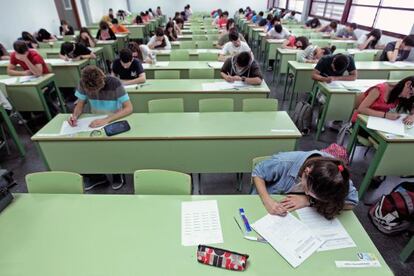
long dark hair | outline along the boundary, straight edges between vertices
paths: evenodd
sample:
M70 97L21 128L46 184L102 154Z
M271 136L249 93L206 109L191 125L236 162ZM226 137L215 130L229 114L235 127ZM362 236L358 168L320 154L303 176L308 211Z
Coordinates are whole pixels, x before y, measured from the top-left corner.
M129 42L127 46L127 48L131 50L133 54L134 53L137 53L137 57L136 58L142 63L144 62L142 53L138 43L136 42Z
M37 44L38 42L33 35L26 31L23 31L22 34L22 39L25 41L31 41L29 42L33 43Z
M378 42L381 38L382 33L381 30L377 29L373 29L372 31L365 35L367 39L371 36L375 37L375 40L371 41L366 47L366 49L375 49L376 46Z
M226 30L229 31L231 25L235 23L234 19L230 18L230 20L229 18L226 24Z
M410 112L412 109L414 101L414 96L413 96L408 99L399 97L402 92L407 81L411 81L411 87L413 87L414 85L414 76L409 76L399 81L390 91L387 103L393 103L399 100L399 105L398 103L397 111Z
M303 50L306 49L309 45L309 41L307 37L303 36L298 36L300 37L296 37L295 45L296 43L296 42L300 41L302 44L303 45L299 48Z
M88 28L84 27L83 26L80 30L79 35L77 37L76 41L79 43L85 44L85 46L89 47L89 45L90 47L89 42L87 39L86 41L82 39L82 38L81 34L86 32L89 36L91 39L92 37L92 36ZM88 45L86 45L87 43Z
M166 25L164 33L166 34L169 39L169 40L173 41L177 40L177 34L174 27L174 22L170 21L166 24ZM167 30L170 28L172 28L172 33L171 35L169 31Z
M316 197L314 206L319 213L328 219L332 219L337 215L338 215L345 205L345 200L349 192L349 185L350 173L344 162L338 159L329 157L311 157L306 160L299 172L299 176L302 176L306 168L310 168L310 172L305 174L305 178L307 187Z

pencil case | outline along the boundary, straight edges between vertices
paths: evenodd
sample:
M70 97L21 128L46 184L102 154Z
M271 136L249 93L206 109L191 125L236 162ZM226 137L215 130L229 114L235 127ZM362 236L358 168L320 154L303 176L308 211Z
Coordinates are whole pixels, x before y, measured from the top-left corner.
M235 252L224 249L217 248L204 245L199 245L197 251L197 258L198 262L205 264L222 268L230 270L240 271L244 271L246 268L247 260L249 257L249 255Z

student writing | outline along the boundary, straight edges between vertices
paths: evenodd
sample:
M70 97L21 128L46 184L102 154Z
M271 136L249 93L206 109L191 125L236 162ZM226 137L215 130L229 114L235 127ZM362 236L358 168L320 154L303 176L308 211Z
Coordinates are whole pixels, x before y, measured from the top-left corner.
M132 52L129 48L125 48L120 51L119 58L115 59L112 65L112 75L120 78L124 85L129 85L143 83L146 81L146 78L143 67L141 63L138 59L133 58Z
M238 31L234 29L229 33L229 39L230 41L225 44L224 45L218 59L222 61L226 60L227 57L236 55L237 54L243 52L248 52L252 53L250 48L246 42L240 40Z
M224 63L221 69L221 77L229 82L240 81L244 82L248 84L257 85L261 84L263 79L258 63L254 60L250 52L242 52L227 59Z
M352 57L347 55L341 54L332 55L324 56L320 59L313 71L312 76L313 80L325 82L329 83L335 80L354 81L357 77L357 70L355 66L355 63ZM350 75L344 75L346 70Z
M64 42L61 46L60 55L59 53L60 58L65 60L67 61L71 59L73 60L88 59L94 59L97 57L96 56L90 49L79 43L69 42Z

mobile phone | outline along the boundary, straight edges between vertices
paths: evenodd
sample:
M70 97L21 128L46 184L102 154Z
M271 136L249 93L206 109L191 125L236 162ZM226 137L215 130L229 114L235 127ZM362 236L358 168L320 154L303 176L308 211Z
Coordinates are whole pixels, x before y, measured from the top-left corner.
M107 136L112 136L125 132L129 131L131 129L129 124L126 120L122 120L122 121L115 122L107 125L104 127L104 130Z

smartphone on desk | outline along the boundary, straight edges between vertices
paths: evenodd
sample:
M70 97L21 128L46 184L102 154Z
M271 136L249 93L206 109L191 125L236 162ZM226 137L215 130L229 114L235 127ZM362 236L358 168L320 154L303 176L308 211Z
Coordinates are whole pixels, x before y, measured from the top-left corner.
M121 120L123 121L118 121L105 126L104 129L105 132L107 136L112 136L125 132L129 131L131 129L129 123L125 120Z

